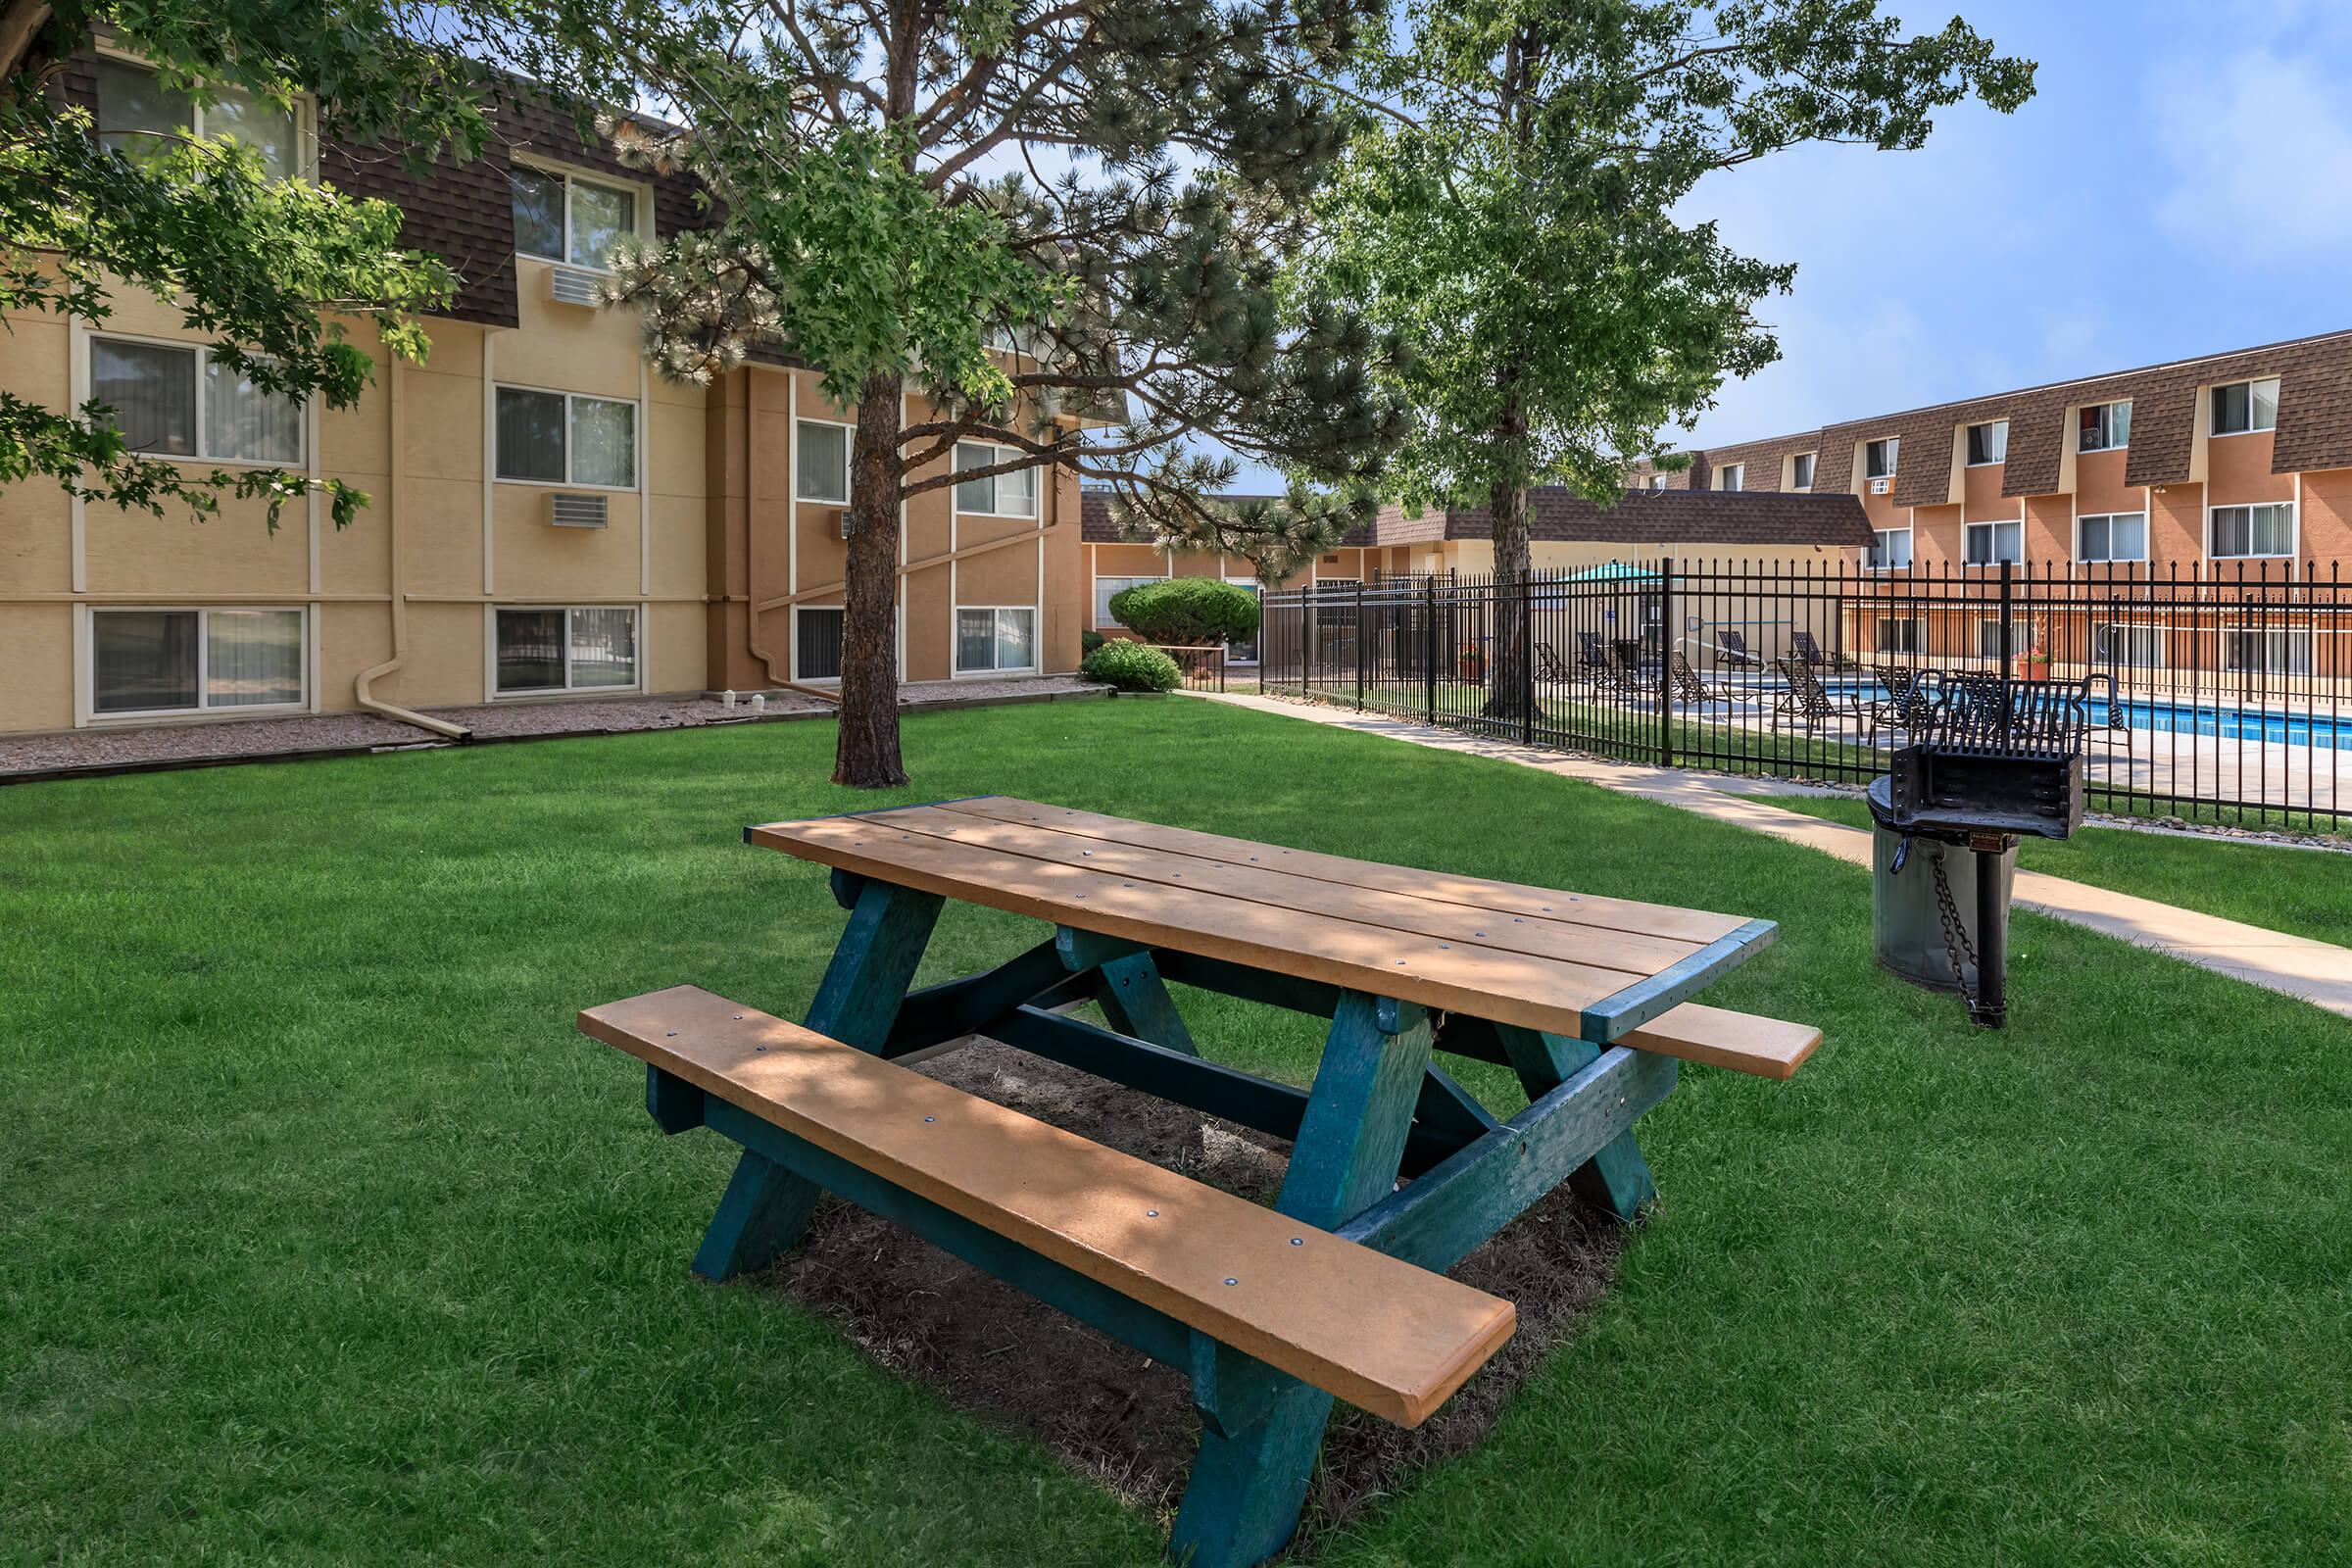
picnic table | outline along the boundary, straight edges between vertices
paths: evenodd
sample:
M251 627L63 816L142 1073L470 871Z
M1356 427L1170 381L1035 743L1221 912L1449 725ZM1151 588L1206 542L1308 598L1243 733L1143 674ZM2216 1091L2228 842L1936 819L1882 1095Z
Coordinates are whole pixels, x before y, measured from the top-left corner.
M848 923L803 1025L686 985L582 1011L580 1029L647 1062L649 1110L665 1133L709 1126L744 1149L693 1265L713 1282L763 1266L796 1242L820 1192L829 1189L1189 1374L1204 1432L1167 1550L1199 1568L1239 1568L1279 1551L1294 1531L1334 1396L1408 1428L1429 1416L1511 1335L1514 1306L1443 1272L1561 1183L1630 1222L1655 1191L1631 1126L1673 1088L1681 1059L1785 1079L1818 1044L1818 1031L1686 1000L1772 940L1773 922L1367 862L998 796L746 828L747 842L827 867ZM1258 1205L953 1088L901 1063L980 1035L1294 1143L1276 1205ZM1310 1090L1219 1066L1200 1051L1168 988L1174 982L1331 1020ZM985 972L913 990L917 962L949 898L1042 919L1053 934ZM1440 1054L1508 1065L1530 1103L1499 1119L1445 1072ZM1110 1028L1067 1015L1092 1000Z

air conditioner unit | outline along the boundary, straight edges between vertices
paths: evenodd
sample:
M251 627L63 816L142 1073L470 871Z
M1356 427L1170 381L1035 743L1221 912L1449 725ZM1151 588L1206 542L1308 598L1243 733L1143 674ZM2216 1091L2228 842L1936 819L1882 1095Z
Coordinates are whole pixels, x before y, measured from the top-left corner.
M548 298L554 303L595 308L601 304L599 297L600 274L582 269L558 265L549 270Z
M839 514L837 521L840 538L845 541L850 539L853 533L851 514L846 508Z
M608 497L603 495L555 492L550 495L549 522L554 526L602 529L608 525Z
M1870 493L1874 495L1886 495L1890 493L1891 485L1890 479L1882 477L1870 480Z

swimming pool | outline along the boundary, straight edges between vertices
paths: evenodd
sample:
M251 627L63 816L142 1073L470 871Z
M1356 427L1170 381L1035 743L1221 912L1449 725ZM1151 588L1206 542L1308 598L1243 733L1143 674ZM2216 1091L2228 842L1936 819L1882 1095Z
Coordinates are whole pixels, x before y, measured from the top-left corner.
M2094 698L2090 714L2093 725L2111 724L2119 711L2126 725L2138 734L2180 734L2228 740L2352 751L2352 711L2309 713L2222 707L2129 698L2114 702ZM1886 694L1880 682L1865 679L1824 682L1830 690L1855 693L1868 703L1882 700ZM1750 687L1760 696L1780 691L1779 684L1759 678ZM2094 750L2121 743L2121 737L2103 738L2094 731L2091 743Z

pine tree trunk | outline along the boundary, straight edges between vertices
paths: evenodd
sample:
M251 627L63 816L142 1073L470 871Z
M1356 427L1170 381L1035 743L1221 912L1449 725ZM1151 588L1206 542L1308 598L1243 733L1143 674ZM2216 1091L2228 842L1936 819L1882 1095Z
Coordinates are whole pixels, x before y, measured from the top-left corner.
M861 385L853 446L840 697L841 709L833 783L859 788L886 788L906 784L899 734L897 592L900 530L899 463L904 411L901 385L895 377L876 375Z
M1494 557L1493 577L1494 641L1490 670L1490 693L1484 711L1487 716L1523 721L1530 685L1526 671L1531 655L1528 616L1528 583L1531 574L1527 489L1515 484L1493 486L1489 498Z

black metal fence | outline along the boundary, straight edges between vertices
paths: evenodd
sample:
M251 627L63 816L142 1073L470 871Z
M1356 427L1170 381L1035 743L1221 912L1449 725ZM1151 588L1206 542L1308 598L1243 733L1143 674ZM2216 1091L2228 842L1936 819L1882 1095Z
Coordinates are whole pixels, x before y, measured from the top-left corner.
M1917 719L1909 689L1919 669L1971 670L2020 680L2091 677L2094 695L2088 773L2094 809L2337 829L2352 821L2352 590L2334 566L2276 561L2169 566L2003 564L1876 570L1839 562L1720 563L1651 560L1538 574L1516 585L1441 573L1267 593L1263 599L1260 680L1266 694L1328 701L1536 746L1669 765L1860 783L1875 775Z
M1191 645L1149 644L1171 657L1179 669L1182 689L1221 693L1227 690L1228 650L1224 644Z

